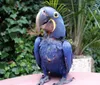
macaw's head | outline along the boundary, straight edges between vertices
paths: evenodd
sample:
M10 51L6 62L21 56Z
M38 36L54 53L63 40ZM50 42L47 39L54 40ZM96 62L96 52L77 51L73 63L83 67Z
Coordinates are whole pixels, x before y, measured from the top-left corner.
M56 10L51 7L44 7L40 9L37 15L36 20L36 28L39 32L40 30L40 28L44 30L45 30L45 31L48 35L49 36L53 38L61 38L65 37L65 32L66 30L65 29L64 22L61 16Z

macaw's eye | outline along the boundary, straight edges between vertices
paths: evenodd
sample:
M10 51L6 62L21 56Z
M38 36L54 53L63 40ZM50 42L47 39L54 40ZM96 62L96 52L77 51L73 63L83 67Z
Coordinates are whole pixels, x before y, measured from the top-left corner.
M57 18L59 15L57 12L54 12L54 18Z
M42 11L45 13L45 10Z

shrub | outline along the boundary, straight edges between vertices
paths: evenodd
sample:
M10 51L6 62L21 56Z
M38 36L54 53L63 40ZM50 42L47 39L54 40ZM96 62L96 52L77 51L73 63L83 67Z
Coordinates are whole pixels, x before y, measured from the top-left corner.
M38 72L39 70L33 57L32 52L34 45L33 47L33 42L35 38L34 36L32 37L31 37L27 34L27 30L30 29L30 25L35 22L35 17L37 13L37 12L41 6L41 5L38 4L42 2L39 0L33 1L35 0L4 0L0 0L0 79L2 79L16 76L23 75L31 73Z

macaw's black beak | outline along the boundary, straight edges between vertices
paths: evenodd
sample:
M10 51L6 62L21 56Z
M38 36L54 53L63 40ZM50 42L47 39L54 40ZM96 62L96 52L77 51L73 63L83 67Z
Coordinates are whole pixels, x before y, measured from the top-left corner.
M48 22L50 18L48 16L44 11L39 11L36 17L36 26L37 32L41 32L40 31L41 26Z
M36 17L36 29L39 34L40 32L40 28L41 28L47 32L47 33L51 33L55 30L56 26L56 22L51 18L50 18L46 12L42 10L40 11L39 11Z

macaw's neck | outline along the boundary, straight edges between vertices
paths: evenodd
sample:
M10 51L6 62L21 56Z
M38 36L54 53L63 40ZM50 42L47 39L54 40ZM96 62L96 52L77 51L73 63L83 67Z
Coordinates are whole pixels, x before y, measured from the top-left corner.
M53 37L49 31L48 33L46 32L45 31L44 38L49 39L47 38L52 38L53 40L57 40L64 41L65 39L65 37L61 37L57 38L58 37Z
M54 32L48 34L49 36L50 37L58 39L65 38L66 34L66 32L64 28L63 29L59 27L55 29Z

